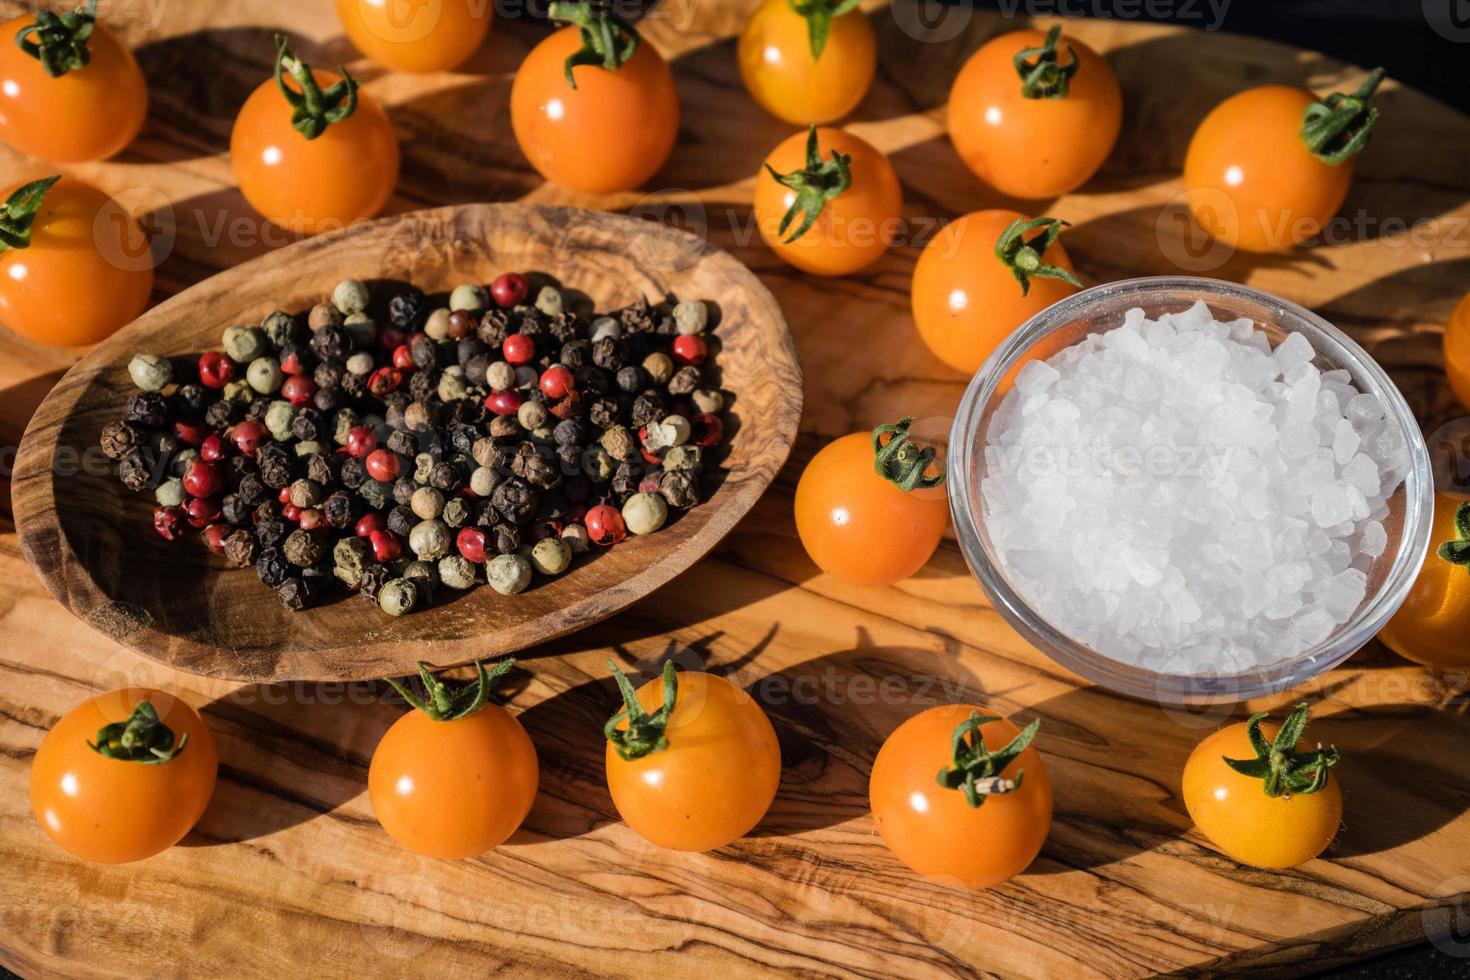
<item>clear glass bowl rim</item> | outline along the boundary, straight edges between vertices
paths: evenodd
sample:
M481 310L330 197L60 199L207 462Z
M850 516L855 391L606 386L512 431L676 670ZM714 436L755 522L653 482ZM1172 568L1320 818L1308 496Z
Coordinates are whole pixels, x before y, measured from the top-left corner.
M1099 685L1136 698L1171 704L1229 703L1287 690L1340 664L1370 640L1406 599L1426 555L1431 527L1434 493L1429 457L1420 427L1405 398L1380 365L1353 339L1312 311L1270 294L1235 283L1200 277L1138 277L1087 288L1049 307L1022 324L992 354L967 386L953 425L947 457L949 503L958 542L970 568L995 608L1022 636L1057 663ZM1405 495L1403 525L1394 559L1379 588L1346 623L1315 648L1294 659L1237 674L1192 676L1156 672L1116 662L1071 639L1042 618L1011 588L994 561L979 527L979 496L969 484L976 452L984 449L979 426L998 385L1026 352L1051 331L1072 324L1105 301L1114 306L1132 298L1143 307L1184 292L1226 308L1242 304L1268 308L1275 314L1269 322L1282 330L1304 332L1322 358L1350 369L1356 378L1366 378L1404 433L1412 462L1401 489Z

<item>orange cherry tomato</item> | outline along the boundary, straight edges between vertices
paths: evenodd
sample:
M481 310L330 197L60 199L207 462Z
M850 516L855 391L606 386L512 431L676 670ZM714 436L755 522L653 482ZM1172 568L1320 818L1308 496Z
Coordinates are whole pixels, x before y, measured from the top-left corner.
M389 200L398 176L400 151L391 123L373 98L359 91L352 77L312 70L297 60L280 38L277 56L278 78L263 82L249 97L238 114L231 135L231 162L242 193L256 211L283 229L303 235L335 230L376 215ZM293 101L303 99L303 87L322 93L324 108L293 124ZM336 118L354 104L346 118ZM310 139L303 128L315 133Z
M1284 251L1317 237L1344 201L1354 170L1354 154L1364 146L1378 114L1366 104L1383 75L1378 69L1358 92L1330 110L1310 92L1286 86L1265 86L1238 93L1214 108L1198 126L1186 153L1184 176L1188 205L1199 227L1225 244L1253 253ZM1303 136L1303 123L1310 109L1321 120L1313 131L1313 150Z
M338 17L353 46L375 62L398 71L422 73L452 69L466 60L482 43L492 24L492 4L485 0L387 0L334 0Z
M675 850L701 852L719 848L748 833L766 813L774 799L780 779L781 759L775 731L761 707L731 679L703 672L675 673L673 662L668 661L661 679L649 681L635 692L627 678L614 668L627 707L608 721L605 764L608 789L621 818L642 837L656 845Z
M1048 835L1053 815L1052 789L1046 769L1032 743L1039 721L1022 731L1009 721L986 716L981 708L969 705L943 705L929 709L905 721L885 741L872 764L869 791L871 809L878 832L892 853L918 874L956 879L969 889L995 886L1019 874L1037 857ZM952 739L961 727L966 733L957 758Z
M860 138L839 129L812 127L808 133L794 135L772 150L758 176L753 208L762 239L785 261L802 270L819 275L838 276L853 274L873 264L882 256L901 229L902 195L899 179L887 157Z
M1342 816L1341 789L1328 772L1338 759L1335 748L1295 754L1295 738L1288 734L1282 755L1296 770L1281 777L1270 796L1271 782L1260 775L1248 775L1234 769L1225 759L1258 766L1264 774L1272 768L1271 747L1279 739L1277 726L1262 723L1264 713L1215 732L1200 743L1187 760L1183 774L1183 795L1186 808L1200 831L1225 854L1238 862L1264 868L1288 868L1319 856L1336 835ZM1282 728L1305 726L1307 707L1299 704ZM1265 752L1262 759L1250 736L1251 726L1258 726ZM1314 788L1313 780L1320 768L1322 784Z
M162 852L181 840L201 817L211 798L217 778L218 758L215 740L201 716L183 700L161 691L131 687L98 695L65 714L43 739L31 764L30 797L34 814L47 834L63 849L86 860L110 864L137 861Z
M798 535L809 556L826 573L855 584L885 586L911 576L927 562L937 548L949 516L941 467L932 463L932 450L920 450L907 436L908 418L895 425L881 427L873 433L854 433L835 440L816 454L801 474L795 497L795 518ZM881 464L887 477L876 471Z
M492 686L515 662L507 659L488 672L477 662L478 680L452 692L419 665L427 697L420 698L394 681L390 681L415 708L392 725L377 745L369 766L368 789L374 813L384 830L403 847L425 856L454 859L474 856L501 844L515 832L532 808L539 784L539 768L534 746L519 721L502 707L485 701Z
M1470 552L1470 545L1455 544L1470 538L1470 500L1438 491L1435 496L1433 523L1428 553L1406 601L1379 633L1379 638L1398 654L1417 663L1439 668L1462 668L1470 666L1470 570L1454 558Z
M131 143L145 122L148 97L145 78L131 52L103 25L94 23L84 7L65 15L25 14L0 24L0 139L31 157L53 163L70 163L110 158ZM26 36L26 44L39 54L44 51L57 75L53 76L41 61L12 40L27 27L37 27ZM75 34L88 23L92 23L91 37L78 41ZM84 65L77 49L85 50L89 56Z
M973 375L1002 341L1031 317L1081 288L1066 252L1057 237L1065 223L1048 218L1028 219L1013 211L990 210L971 213L945 226L923 250L915 268L911 292L912 312L921 337L934 354L951 367ZM1023 273L1027 286L1018 279L1017 270ZM1038 233L1028 240L1025 236L1033 230Z
M1452 389L1458 399L1466 408L1470 410L1470 294L1467 294L1455 308L1446 327L1443 338L1443 354L1446 374Z
M108 195L91 186L69 178L49 179L6 188L0 195L7 202L0 210L0 323L36 342L66 347L95 344L137 317L147 305L155 276L148 241L135 219ZM18 247L3 248L4 230L19 217L34 214L33 222L17 241Z
M632 54L620 62L618 50L596 64L582 63L574 68L575 89L567 78L568 58L588 53L578 27L565 27L539 43L521 64L512 86L510 112L514 135L524 155L544 178L565 188L590 195L632 190L651 178L663 164L674 145L679 123L679 106L673 76L661 55L624 22L608 17L623 52L633 44ZM591 24L597 16L580 10L583 5L554 3L551 15L558 20L584 15Z
M852 2L841 2L826 8L819 7L809 16L797 13L790 0L763 0L747 21L738 41L738 59L743 82L753 98L766 110L786 122L803 125L828 123L847 115L859 104L872 84L876 63L875 34L865 14ZM815 51L814 31L821 37L819 51Z
M1060 196L1085 183L1109 156L1121 127L1122 101L1118 82L1108 62L1082 42L1061 36L1059 26L1046 34L1030 30L1007 33L983 45L965 63L952 85L948 110L949 131L956 150L975 176L1002 193L1027 200ZM1024 54L1025 66L1019 68L1015 60Z

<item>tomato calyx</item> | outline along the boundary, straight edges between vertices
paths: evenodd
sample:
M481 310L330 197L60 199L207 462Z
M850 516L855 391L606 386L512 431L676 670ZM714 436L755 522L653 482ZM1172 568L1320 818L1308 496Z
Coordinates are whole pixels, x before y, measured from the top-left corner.
M60 174L29 182L16 189L0 206L0 253L12 249L24 249L30 245L30 231L47 191L60 179Z
M1022 81L1022 96L1031 99L1058 99L1067 97L1071 78L1078 71L1079 61L1075 51L1070 44L1065 45L1070 61L1064 64L1059 60L1058 44L1062 28L1058 25L1049 30L1041 47L1024 49L1013 56L1013 63Z
M150 765L164 764L178 756L189 742L187 731L176 742L174 732L161 722L154 706L144 699L135 706L127 721L109 724L98 730L95 743L87 743L92 750L107 758Z
M550 20L577 26L583 45L565 60L564 69L567 80L573 91L577 88L573 70L577 66L593 66L609 71L615 71L632 58L640 42L640 36L630 24L610 11L585 0L554 0L547 9Z
M292 109L291 126L309 141L320 136L330 124L341 122L355 113L358 102L358 82L340 65L337 72L343 77L324 91L317 83L310 67L294 55L285 36L276 34L277 52L274 71L275 82ZM285 77L287 72L297 84L301 91L296 91L286 84Z
M20 29L15 36L15 42L25 53L39 61L47 75L53 78L61 77L69 71L84 68L90 61L89 40L95 27L97 0L90 0L86 5L60 15L44 10L37 10L34 22Z
M475 661L477 675L475 680L453 689L432 675L424 662L420 661L417 665L424 693L422 697L416 694L405 684L393 678L385 679L411 707L423 712L434 721L453 721L469 717L483 708L496 682L514 666L515 660L509 656L487 671L482 661Z
M930 489L942 486L946 478L943 464L939 465L934 476L927 472L936 459L936 450L932 447L919 447L910 437L909 428L914 421L913 417L904 417L896 423L878 426L872 433L875 473L909 493L916 488Z
M1362 150L1367 145L1379 116L1379 110L1368 102L1385 76L1385 70L1381 67L1374 69L1353 94L1333 93L1305 108L1299 136L1311 152L1328 164L1339 165Z
M804 214L803 222L797 230L784 240L787 245L795 241L810 229L820 215L827 202L847 191L852 185L851 156L833 149L830 160L822 162L816 128L813 124L809 130L804 168L782 175L767 162L764 167L777 182L795 191L795 199L778 226L778 233L784 236L798 212Z
M809 46L814 62L820 59L829 35L831 22L835 19L857 9L860 0L788 0L791 9L807 22Z
M668 748L666 729L675 707L677 696L677 675L675 661L666 661L662 673L663 705L652 715L644 710L630 681L610 659L608 662L623 698L625 707L612 716L604 727L604 735L622 759L631 761ZM616 726L626 718L628 727L621 729Z
M1248 739L1257 757L1249 760L1222 759L1234 771L1248 777L1263 780L1264 791L1269 798L1288 797L1294 794L1309 795L1320 791L1326 786L1330 767L1340 761L1340 753L1334 746L1298 753L1295 748L1303 734L1308 720L1309 706L1305 702L1297 705L1283 723L1274 741L1268 742L1261 730L1261 722L1268 716L1268 712L1257 713L1249 718L1246 729Z
M1081 289L1084 285L1074 274L1063 268L1042 262L1042 255L1058 238L1063 228L1070 227L1070 222L1048 217L1040 217L1033 219L1016 218L1002 233L997 241L995 255L1009 269L1020 284L1023 297L1029 293L1030 279L1034 277L1057 278ZM1025 234L1039 229L1038 233L1027 241Z
M1457 507L1454 520L1455 524L1456 540L1440 543L1436 553L1440 559L1454 565L1465 566L1470 572L1470 501L1462 501Z
M1021 787L1024 771L1018 769L1013 780L1000 775L1033 741L1040 727L1040 719L1036 719L1000 750L992 753L985 745L980 730L985 724L1002 720L997 717L983 715L973 710L969 717L955 728L952 737L952 766L939 770L937 781L942 788L962 790L969 807L978 808L991 796L1012 793Z

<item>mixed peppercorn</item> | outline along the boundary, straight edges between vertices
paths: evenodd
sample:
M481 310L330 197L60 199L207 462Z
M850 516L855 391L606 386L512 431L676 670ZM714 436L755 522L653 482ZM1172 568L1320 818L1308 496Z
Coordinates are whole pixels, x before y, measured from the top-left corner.
M461 284L441 306L412 286L376 298L360 280L345 280L302 317L274 311L259 325L232 326L224 332L221 348L189 361L138 353L127 368L136 387L121 420L104 427L100 442L128 489L155 494L154 529L167 540L198 528L209 550L249 567L293 610L314 605L336 584L359 592L395 617L425 606L441 588L463 591L484 580L503 595L521 592L539 575L564 573L579 553L659 530L670 516L700 502L701 477L723 439L724 395L707 380L709 308L699 301L640 303L590 319L571 309L556 286L543 286L529 304L530 282L509 272L485 287Z

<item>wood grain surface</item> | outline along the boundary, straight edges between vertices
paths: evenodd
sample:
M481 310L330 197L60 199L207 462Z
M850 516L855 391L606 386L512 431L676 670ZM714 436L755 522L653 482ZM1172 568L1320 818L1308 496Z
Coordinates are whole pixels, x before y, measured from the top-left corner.
M542 792L523 832L496 852L457 864L416 858L395 847L375 825L362 786L374 742L400 712L375 684L242 685L177 673L124 649L68 614L26 569L13 534L0 544L0 782L0 961L30 976L385 974L475 975L1092 976L1311 971L1448 931L1470 893L1465 677L1437 675L1399 661L1375 644L1308 687L1251 708L1314 700L1318 738L1341 746L1346 825L1325 858L1288 872L1257 872L1224 859L1190 829L1179 794L1179 768L1198 738L1221 721L1110 696L1053 665L1001 623L948 541L923 573L891 589L849 587L817 573L795 540L790 501L798 468L824 439L912 413L941 428L964 385L915 342L906 293L923 226L1001 201L968 176L943 135L943 101L957 65L986 38L1023 22L960 11L919 31L914 6L869 9L879 37L880 77L850 126L891 155L903 180L914 237L860 277L819 281L782 266L754 237L748 206L760 157L791 130L761 113L740 88L732 40L748 4L715 0L662 8L643 31L672 61L685 111L678 148L643 192L578 200L538 181L511 141L505 106L513 67L546 30L524 18L504 18L465 72L412 79L352 59L326 2L175 2L118 20L154 84L153 109L141 140L119 160L76 171L159 215L160 294L169 294L273 247L232 186L225 152L232 112L268 69L270 30L289 27L307 56L359 70L405 140L405 170L393 210L485 200L576 203L664 219L699 231L752 267L781 303L807 371L803 437L775 487L709 557L648 599L591 629L529 651L505 690L542 756ZM1438 334L1470 271L1470 121L1409 90L1387 87L1380 133L1361 160L1340 244L1279 257L1215 257L1191 244L1177 204L1183 151L1194 125L1226 93L1274 80L1328 91L1353 86L1363 73L1310 53L1223 34L1099 20L1069 28L1108 56L1125 89L1125 129L1115 154L1087 187L1041 208L1073 222L1067 246L1087 281L1186 272L1236 279L1305 304L1353 334L1387 365L1431 432L1456 415L1440 376ZM665 655L733 673L767 705L782 740L785 772L774 810L751 836L708 856L659 852L618 823L604 788L598 728L615 701L604 658L651 670ZM903 719L932 703L965 699L1044 725L1039 743L1056 788L1056 826L1034 867L1002 888L972 893L913 877L881 847L866 808L866 773L879 742ZM221 743L221 782L211 809L184 845L136 867L87 867L59 852L36 826L24 797L29 760L45 729L92 691L126 682L158 684L201 703ZM0 435L13 436L72 357L9 338L0 369Z
M188 671L243 681L358 680L413 672L418 661L445 666L501 655L581 629L652 593L704 555L744 516L777 474L795 438L801 410L801 374L790 333L769 291L732 256L685 232L617 215L556 206L503 204L463 206L419 211L292 244L209 279L173 297L97 347L62 378L36 410L15 461L10 499L22 549L53 595L86 623L133 649ZM731 394L725 417L730 433L707 477L705 500L654 535L632 537L619 548L593 551L566 573L510 598L480 587L396 620L376 613L343 589L312 609L292 613L247 569L232 568L191 536L182 547L165 541L151 529L151 495L128 492L96 449L102 428L121 417L133 386L127 364L139 350L175 358L217 348L224 325L259 322L273 310L303 311L322 301L345 274L370 282L410 282L432 294L446 294L461 282L488 282L507 268L555 279L587 316L649 299L699 299L716 311L710 376Z

